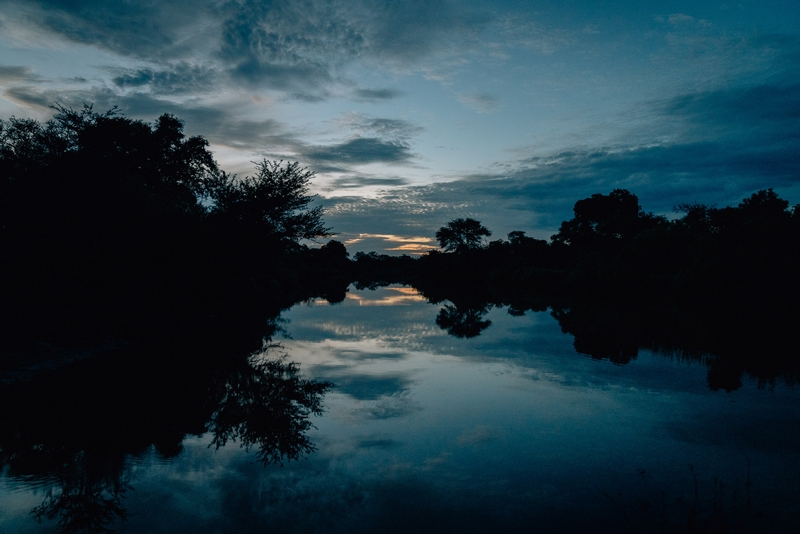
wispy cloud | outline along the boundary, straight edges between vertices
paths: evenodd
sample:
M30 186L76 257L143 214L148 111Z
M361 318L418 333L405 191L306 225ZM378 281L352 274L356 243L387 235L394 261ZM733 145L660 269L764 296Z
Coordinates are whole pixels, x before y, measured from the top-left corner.
M486 113L491 111L497 107L499 103L497 99L491 95L480 93L482 94L461 94L457 95L457 100L462 104L470 109L479 113Z
M385 138L399 140L407 140L423 131L423 128L418 125L404 119L384 118L378 118L352 112L342 115L337 121L338 125L342 127L348 128L359 134L364 135L369 134L378 135Z
M350 174L330 181L330 189L337 190L355 188L360 188L370 186L376 186L384 188L401 186L409 184L409 180L405 178L395 177L387 177L363 176Z
M398 98L404 95L402 91L391 89L358 89L354 91L354 98L359 101L372 102L377 102L390 100Z
M32 68L23 66L0 66L0 83L19 82L27 82L35 80L36 77Z
M304 149L303 154L309 160L313 162L344 164L366 164L379 162L395 164L407 162L411 159L412 154L408 145L402 142L388 141L372 137L360 137L342 143L325 146L314 146Z
M308 99L328 99L332 94L329 89L345 81L342 67L356 61L391 64L407 69L426 57L464 48L465 40L477 44L477 37L488 22L487 15L445 0L411 0L401 3L346 2L337 0L277 0L265 3L259 0L228 2L173 0L157 3L42 0L0 1L0 6L15 27L27 27L40 35L54 35L64 40L93 46L134 60L175 62L179 66L165 69L147 66L117 75L114 81L118 86L137 87L150 85L162 92L178 93L190 81L208 83L209 76L251 86L277 90ZM403 95L399 90L362 88L351 93L356 100L375 102L390 100ZM185 65L198 60L213 65L213 70Z
M133 69L115 68L111 69L114 75L111 80L113 84L123 89L134 88L139 90L146 88L155 94L169 95L174 94L198 94L212 89L217 83L218 74L213 67L192 64L185 62L179 62L175 64L169 64L157 69L153 68L143 68Z

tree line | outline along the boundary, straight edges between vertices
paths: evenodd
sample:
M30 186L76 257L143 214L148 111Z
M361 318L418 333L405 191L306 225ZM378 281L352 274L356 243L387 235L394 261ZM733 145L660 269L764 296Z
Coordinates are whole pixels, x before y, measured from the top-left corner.
M331 235L308 189L313 174L294 163L259 161L253 175L242 178L221 171L202 137L185 137L181 120L166 113L151 124L123 116L116 108L100 114L87 105L79 111L56 105L54 117L45 123L26 118L0 121L0 273L3 294L2 319L10 331L45 332L68 341L101 337L167 337L185 330L213 331L246 321L263 321L265 315L311 295L343 296L343 290L326 287L346 259L345 247L333 242L316 251L301 244L301 240L326 238ZM326 276L316 276L324 268Z
M268 322L293 303L314 297L343 301L350 282L361 288L397 283L413 285L433 303L450 301L436 322L453 333L472 337L489 325L481 318L491 306L506 305L512 314L549 309L576 339L576 349L623 362L639 347L689 347L698 351L752 351L772 341L773 353L791 353L787 335L798 318L800 251L800 210L769 189L756 192L733 207L681 204L672 218L645 212L635 194L622 189L576 201L573 215L548 242L514 230L505 239L491 240L491 232L477 220L458 217L435 232L440 248L417 258L358 252L351 260L344 245L332 239L319 248L309 247L306 240L327 240L333 235L308 188L314 174L297 164L261 160L250 177L238 177L220 170L203 137L185 137L181 120L167 113L151 124L126 117L114 109L98 114L89 105L78 111L56 105L54 117L45 123L15 118L0 122L0 274L3 295L0 316L11 338L50 339L63 344L90 344L103 339L131 339L185 345L188 339L206 347L225 340L251 347L258 345Z
M430 302L443 304L435 323L453 336L471 339L492 325L486 313L497 306L513 315L549 310L582 353L624 365L644 347L701 359L709 365L709 387L735 390L746 372L768 383L777 377L800 378L796 329L800 291L800 211L770 189L757 191L733 207L680 204L673 219L645 212L634 194L622 189L576 201L573 215L548 242L515 230L499 240L477 220L458 217L435 232L440 248L416 258L357 252L351 260L344 245L335 240L308 188L314 174L297 164L261 160L252 176L238 177L221 171L202 137L185 137L181 120L164 114L151 124L123 116L115 109L102 113L58 107L48 122L14 118L0 122L0 316L5 331L0 342L0 371L20 344L28 356L45 346L87 346L120 339L129 342L109 351L113 358L80 360L55 373L0 384L0 465L22 476L54 472L62 488L36 508L37 517L58 519L67 532L102 528L124 514L124 455L155 445L164 457L176 454L185 435L213 431L217 446L234 439L255 449L263 462L297 458L314 449L304 432L330 384L302 380L295 365L280 360L252 357L277 330L279 311L314 296L342 302L349 285L374 288L394 282L415 286ZM317 249L303 243L308 239L329 240Z
M800 291L800 206L791 207L771 189L757 191L734 206L720 208L699 204L676 205L673 219L645 212L632 192L618 189L606 194L595 194L574 204L574 218L563 222L550 241L530 238L520 231L509 232L507 240L488 240L492 233L475 219L454 219L435 233L441 250L433 250L413 261L374 254L356 254L362 288L394 281L413 285L432 302L445 304L435 322L456 337L473 337L492 324L484 318L490 308L507 306L511 315L550 310L564 332L574 335L576 351L623 365L635 358L642 347L707 362L709 386L715 389L737 389L745 372L767 382L781 376L792 381L800 378L796 326L800 313L796 304Z

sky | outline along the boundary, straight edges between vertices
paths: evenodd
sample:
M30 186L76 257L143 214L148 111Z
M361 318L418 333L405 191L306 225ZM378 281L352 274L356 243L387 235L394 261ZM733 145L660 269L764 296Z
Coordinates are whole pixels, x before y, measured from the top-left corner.
M626 0L541 2L298 0L184 0L107 2L99 0L0 0L0 117L49 119L54 102L75 108L91 103L98 112L117 106L128 116L150 122L167 112L185 121L185 133L205 137L222 169L246 177L263 158L298 162L316 173L311 189L326 211L325 220L351 252L415 253L435 247L434 231L456 217L478 218L499 240L515 229L546 240L567 220L577 199L623 187L637 195L645 211L674 216L673 206L694 201L717 206L734 205L759 189L771 188L794 205L800 202L800 2L782 0L638 2Z

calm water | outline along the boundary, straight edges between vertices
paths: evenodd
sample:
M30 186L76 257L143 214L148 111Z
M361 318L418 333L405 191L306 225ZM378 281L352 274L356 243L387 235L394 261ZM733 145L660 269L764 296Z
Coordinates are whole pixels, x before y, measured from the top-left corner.
M340 532L632 531L689 531L693 528L731 531L800 532L800 392L782 383L762 388L746 377L742 388L730 393L708 389L704 364L644 351L629 365L616 365L575 353L572 340L546 311L513 318L505 309L492 309L486 317L493 324L472 340L451 337L434 322L441 306L429 304L411 288L390 287L372 291L350 291L345 302L333 306L323 301L297 305L282 316L285 339L279 340L288 359L298 362L304 377L329 380L337 386L323 398L325 411L308 434L318 449L306 459L265 467L234 442L216 451L208 434L187 438L179 455L166 459L154 451L125 458L122 480L129 488L119 500L130 516L113 528L131 532ZM36 523L30 513L54 488L45 477L3 477L0 481L0 532L36 532L52 529L53 522Z

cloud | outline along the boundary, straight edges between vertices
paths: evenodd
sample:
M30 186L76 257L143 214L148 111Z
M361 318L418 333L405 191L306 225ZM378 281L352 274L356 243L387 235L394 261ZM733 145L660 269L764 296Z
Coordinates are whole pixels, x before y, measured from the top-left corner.
M374 439L369 439L361 440L358 444L358 448L363 449L379 448L384 449L394 448L402 445L402 442L396 440L385 438L376 438Z
M131 69L113 69L117 74L110 80L113 84L123 89L130 88L142 89L147 87L155 94L169 95L182 93L191 94L207 91L214 87L218 73L211 67L190 64L185 62L179 62L166 68L158 69L145 68Z
M43 110L54 104L59 98L60 93L44 90L37 87L23 85L25 86L13 86L3 91L3 96L8 99L19 104L30 106ZM59 101L64 102L63 98Z
M390 140L407 142L415 135L425 130L422 127L409 121L401 119L383 118L372 117L359 113L349 112L343 114L335 121L337 126L341 129L348 129L360 136L378 136Z
M225 19L221 29L222 36L219 54L223 62L231 65L230 70L239 80L285 90L300 89L302 93L312 92L317 85L330 83L334 79L333 70L344 61L357 57L364 47L363 31L335 2L297 1L279 1L268 3L253 1L227 4L223 9Z
M456 96L458 101L470 109L479 113L486 113L497 107L498 103L497 99L487 94L460 94Z
M358 234L340 234L340 238L351 253L363 252L382 251L394 252L402 254L416 255L425 253L438 247L432 237L413 236L409 237L399 235L360 233ZM412 301L417 300L418 296L404 294L403 298ZM398 301L393 299L389 301L393 306Z
M351 376L336 377L333 380L336 385L336 391L342 393L346 394L358 400L376 400L384 396L390 396L402 393L408 389L410 385L410 381L406 378L399 376L378 376L357 375Z
M388 178L368 176L349 175L332 180L329 184L330 189L338 189L357 188L369 186L394 187L406 185L410 182L407 179L398 177Z
M678 13L676 14L672 14L667 17L667 21L671 24L675 25L686 24L695 22L696 19L694 17L684 14Z
M344 164L368 164L377 162L395 164L406 162L413 156L408 145L402 142L394 141L385 141L381 139L372 137L360 137L339 144L309 147L303 151L303 156L313 162Z
M793 203L800 201L800 160L797 155L800 144L800 84L746 86L688 93L649 104L653 119L647 128L671 133L667 140L656 143L624 143L624 139L614 146L591 148L581 147L522 159L503 172L466 174L454 181L423 186L400 187L374 198L343 197L323 200L327 210L326 220L344 235L357 235L363 232L401 236L433 236L437 228L455 217L475 217L501 238L511 230L522 230L537 238L548 238L564 220L571 218L574 203L595 193L607 193L616 188L625 188L637 194L645 210L670 214L674 205L698 201L722 206L736 204L754 191L771 187ZM652 139L652 131L648 137L634 133L633 138Z
M187 0L173 0L169 2L107 2L100 0L85 0L77 2L66 0L16 1L11 2L7 0L0 3L7 16L14 19L15 25L32 26L77 43L93 45L125 56L166 58L189 54L192 49L196 50L207 36L200 31L209 19L209 6Z
M351 114L343 123L360 135L345 141L328 145L312 145L301 139L294 129L275 119L242 119L240 106L236 103L209 105L176 102L161 94L151 91L134 91L121 94L108 87L63 90L57 91L36 86L21 85L8 88L2 93L6 98L24 105L36 107L46 112L56 101L77 109L90 102L98 111L118 106L125 115L150 121L164 113L171 113L184 120L187 134L203 136L214 144L258 152L267 156L301 161L320 173L331 172L349 174L335 179L337 187L398 186L408 182L403 177L364 176L353 172L350 167L375 163L394 165L408 163L414 158L408 139L422 129L404 120L366 117L358 114ZM160 83L149 70L124 72L121 84L129 84L134 87ZM24 69L14 69L13 74L25 73Z
M0 66L0 83L27 81L32 81L36 79L32 69L24 66Z
M447 39L457 35L475 35L485 24L485 17L476 16L450 2L413 0L401 3L343 2L329 2L313 0L280 0L267 4L258 0L226 4L221 11L223 18L219 56L235 78L246 83L263 85L282 90L313 94L321 87L336 83L342 66L354 60L381 61L408 65L441 49ZM396 91L363 89L355 93L357 98L364 100L383 100L400 96Z
M474 445L491 441L496 438L496 432L491 426L479 425L468 431L464 432L457 437L457 444L463 446L470 445Z
M686 135L695 137L734 138L752 138L752 143L763 144L766 140L764 135L772 139L796 139L800 132L800 83L781 85L759 85L684 94L656 104L656 108L662 115L683 121L684 125L690 128Z
M391 100L403 96L404 92L394 89L358 89L354 91L355 100L366 102L375 102Z
M290 95L286 95L288 100L296 100L305 102L310 103L316 103L325 101L329 97L329 93L324 90L319 90L316 94L304 93L294 93Z
M147 61L203 62L216 65L216 72L239 84L277 90L308 99L330 99L332 86L353 84L343 78L343 67L354 61L390 68L420 68L420 61L449 54L462 55L466 49L480 44L479 35L489 22L490 17L458 3L442 0L414 0L380 3L362 1L348 2L337 0L212 1L120 2L53 0L0 0L0 9L15 28L26 28L40 40L49 36L95 47L129 58ZM129 87L155 83L163 90L170 73L148 65L137 72L121 74L115 82ZM400 97L402 92L392 89L364 89L352 93L357 101L378 102Z
M185 122L185 132L189 135L201 135L214 144L290 158L296 157L307 147L288 126L274 119L241 119L239 104L198 105L191 103L179 103L148 92L135 92L119 94L108 88L94 88L75 90L53 90L24 85L9 88L2 93L4 97L24 105L36 107L45 112L52 113L48 108L56 102L75 109L81 108L84 103L92 104L95 110L102 111L118 106L123 113L130 117L150 121L165 113L173 114Z

